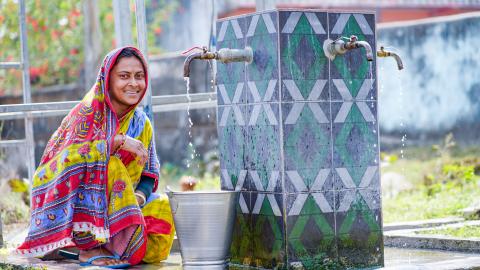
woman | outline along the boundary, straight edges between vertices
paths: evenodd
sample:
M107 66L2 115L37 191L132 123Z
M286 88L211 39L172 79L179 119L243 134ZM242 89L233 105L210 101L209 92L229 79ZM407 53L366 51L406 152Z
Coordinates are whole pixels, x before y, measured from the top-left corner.
M157 189L159 174L159 163L156 155L152 127L149 119L144 113L135 109L146 92L148 79L146 63L140 51L132 47L124 47L112 51L105 57L96 83L83 99L63 120L60 126L49 141L33 179L30 230L25 242L18 248L18 253L38 257L66 247L75 247L80 250L78 258L82 265L98 265L111 268L127 267L141 262L154 263L163 260L168 256L173 240L174 230L172 217L167 197L152 193Z

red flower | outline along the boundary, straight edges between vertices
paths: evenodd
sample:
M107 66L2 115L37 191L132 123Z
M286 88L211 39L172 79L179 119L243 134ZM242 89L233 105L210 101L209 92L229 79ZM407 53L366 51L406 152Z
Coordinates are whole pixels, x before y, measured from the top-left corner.
M72 48L70 51L70 55L77 55L78 53L79 52L77 48Z
M114 18L112 14L110 13L108 13L105 18L107 22L113 22Z
M90 151L90 146L89 144L85 144L80 148L78 149L78 153L81 155L88 155Z
M77 17L81 15L81 12L77 9L75 9L71 11L70 14L71 17Z
M157 27L157 29L156 27L154 31L156 35L160 35L162 32L162 28L161 27Z
M66 57L62 58L58 63L59 68L60 67L64 67L71 61Z
M59 38L62 34L62 32L54 30L52 31L51 32L51 38L54 40L60 39Z
M120 193L124 191L126 187L126 186L125 182L121 180L118 180L114 182L113 187L113 192L116 193Z
M31 19L31 21L30 21L32 26L34 30L35 33L38 29L38 21L33 19Z
M31 80L35 80L41 73L41 69L38 67L32 67L34 66L30 67L30 74Z

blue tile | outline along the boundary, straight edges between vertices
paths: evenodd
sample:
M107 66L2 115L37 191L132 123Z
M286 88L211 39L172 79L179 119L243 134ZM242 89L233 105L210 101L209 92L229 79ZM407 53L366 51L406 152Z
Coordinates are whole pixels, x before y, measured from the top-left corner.
M259 103L270 103L279 101L279 85L280 81L277 79L270 79L272 80L256 81L248 81L246 84L246 99L248 104Z
M378 137L376 131L376 125L365 123L345 123L343 124L333 124L333 136L334 140L333 149L333 167L337 168L340 167L350 167L373 166L377 166L379 161L378 142Z
M329 88L332 101L367 101L371 102L376 101L378 96L377 93L377 83L375 79L365 78L367 79L335 79L329 80Z
M314 192L305 192L289 193L286 198L286 204L287 216L310 215L333 214L335 210L335 194L333 190L328 191Z
M331 39L335 35L346 34L350 34L370 36L374 36L376 31L375 26L375 18L373 14L365 14L355 13L341 12L339 13L329 12L328 17L329 32Z
M316 79L312 80L294 79L285 79L285 77L282 81L282 102L299 101L306 101L310 102L321 101L329 101L330 99L329 83L328 79Z
M249 170L280 171L280 143L279 130L278 126L273 126L261 125L259 126L249 126L247 129L246 159L247 163L246 166Z
M220 167L223 169L243 169L246 167L245 150L246 152L245 133L245 129L241 127L237 126L228 126L224 127L218 127L218 143L220 159Z
M341 167L332 169L332 174L334 181L334 188L337 190L352 189L356 188L369 189L374 189L378 190L380 187L380 179L379 166L347 167Z
M322 12L302 11L279 11L279 22L281 35L282 34L313 35L315 34L320 35L327 35L327 12Z
M217 84L216 88L217 96L217 105L221 105L244 104L247 103L246 96L248 88L244 82L237 82L239 83L227 84Z
M260 170L249 170L246 179L246 186L248 186L248 190L252 191L265 192L269 192L282 193L282 176L280 171L276 170L272 171Z

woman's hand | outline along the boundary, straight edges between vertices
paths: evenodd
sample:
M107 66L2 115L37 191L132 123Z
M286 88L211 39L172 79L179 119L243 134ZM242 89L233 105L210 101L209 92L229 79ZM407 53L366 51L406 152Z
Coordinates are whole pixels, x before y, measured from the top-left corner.
M136 192L135 190L135 195L137 202L139 206L143 206L146 202L146 197L144 193L142 191L138 190Z
M119 134L115 136L114 140L114 144L116 144L117 150L118 150L122 149L131 153L135 156L139 165L144 165L146 162L148 158L148 152L141 141L138 140L127 135Z

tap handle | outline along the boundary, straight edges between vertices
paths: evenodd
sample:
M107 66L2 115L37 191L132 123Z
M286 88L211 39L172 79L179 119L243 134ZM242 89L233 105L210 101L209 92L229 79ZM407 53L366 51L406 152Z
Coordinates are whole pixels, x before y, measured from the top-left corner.
M354 42L358 41L358 37L355 35L351 35L350 38L350 42Z
M185 55L194 50L200 50L205 53L206 51L207 53L207 47L205 46L200 47L198 46L194 46L187 50L182 52L182 55Z

